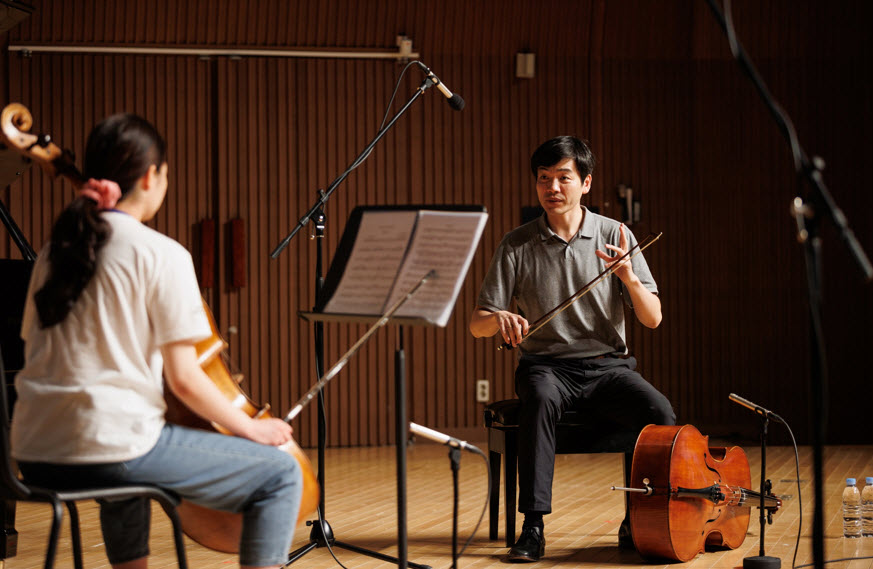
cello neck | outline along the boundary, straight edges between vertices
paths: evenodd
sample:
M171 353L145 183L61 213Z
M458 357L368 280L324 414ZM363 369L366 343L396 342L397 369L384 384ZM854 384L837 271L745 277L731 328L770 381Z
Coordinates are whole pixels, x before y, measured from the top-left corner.
M739 488L743 495L743 499L740 505L750 507L755 506L760 507L761 503L761 493L743 488ZM782 505L781 499L772 494L764 494L764 508L773 512L777 511Z
M717 505L724 503L736 507L747 507L760 506L761 493L739 487L726 484L715 484L708 487L691 489L679 487L673 492L673 496L680 498L689 498L706 499ZM781 500L772 494L764 494L764 508L776 512L781 506Z
M723 484L718 486L725 499L731 506L742 507L760 507L761 503L761 493L741 487L733 487L729 485ZM781 500L772 494L764 494L764 508L773 512L777 511L782 505Z

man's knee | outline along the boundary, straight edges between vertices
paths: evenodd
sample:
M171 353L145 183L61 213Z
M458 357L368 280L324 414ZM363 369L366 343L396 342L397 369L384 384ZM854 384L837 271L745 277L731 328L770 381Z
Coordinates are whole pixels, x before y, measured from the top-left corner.
M549 369L537 366L538 367L520 367L516 375L516 392L522 402L535 407L559 407L562 397L559 381Z
M555 386L542 383L532 384L525 392L519 393L520 403L521 422L548 420L552 422L556 422L560 416L562 409L562 399L559 391Z
M650 418L650 423L660 425L676 425L676 415L669 400L664 395L659 393L659 397L655 398L651 403L650 408L651 417Z

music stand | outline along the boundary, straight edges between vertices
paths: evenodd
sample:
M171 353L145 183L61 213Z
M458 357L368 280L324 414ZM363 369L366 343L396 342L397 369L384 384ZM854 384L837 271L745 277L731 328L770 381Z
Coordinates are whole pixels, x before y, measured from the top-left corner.
M408 205L404 206L358 206L351 214L313 312L299 312L302 318L315 322L367 323L380 321L388 306L394 305L424 275L435 272L428 287L406 300L389 321L399 325L399 341L395 353L395 426L398 534L398 558L394 558L336 540L332 535L322 535L326 543L397 564L402 569L409 565L422 569L428 566L407 562L406 460L406 434L408 426L406 398L406 374L403 325L436 325L444 328L448 321L488 216L484 206ZM290 554L289 564L320 543L310 544Z

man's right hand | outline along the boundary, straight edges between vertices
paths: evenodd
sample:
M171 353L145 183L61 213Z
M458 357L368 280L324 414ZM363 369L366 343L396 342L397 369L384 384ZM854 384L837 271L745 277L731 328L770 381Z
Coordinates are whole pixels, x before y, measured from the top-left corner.
M505 342L514 347L518 345L529 330L529 324L527 320L520 315L506 311L500 311L493 313L496 319L501 333Z
M477 307L472 314L470 325L471 333L477 337L490 337L500 332L504 342L514 347L518 345L529 330L529 322L520 315L507 311L498 311L492 312Z

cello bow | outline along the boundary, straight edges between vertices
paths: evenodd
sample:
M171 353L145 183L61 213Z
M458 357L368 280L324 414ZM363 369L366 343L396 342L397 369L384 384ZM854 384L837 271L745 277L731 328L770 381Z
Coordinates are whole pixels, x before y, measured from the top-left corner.
M529 331L519 340L519 345L532 335L542 328L550 321L573 304L597 285L615 272L621 264L632 259L660 238L663 232L656 234L651 234L641 241L615 260L612 264L572 295L541 317L531 325ZM507 341L497 347L498 351L505 349L510 350L514 347Z

